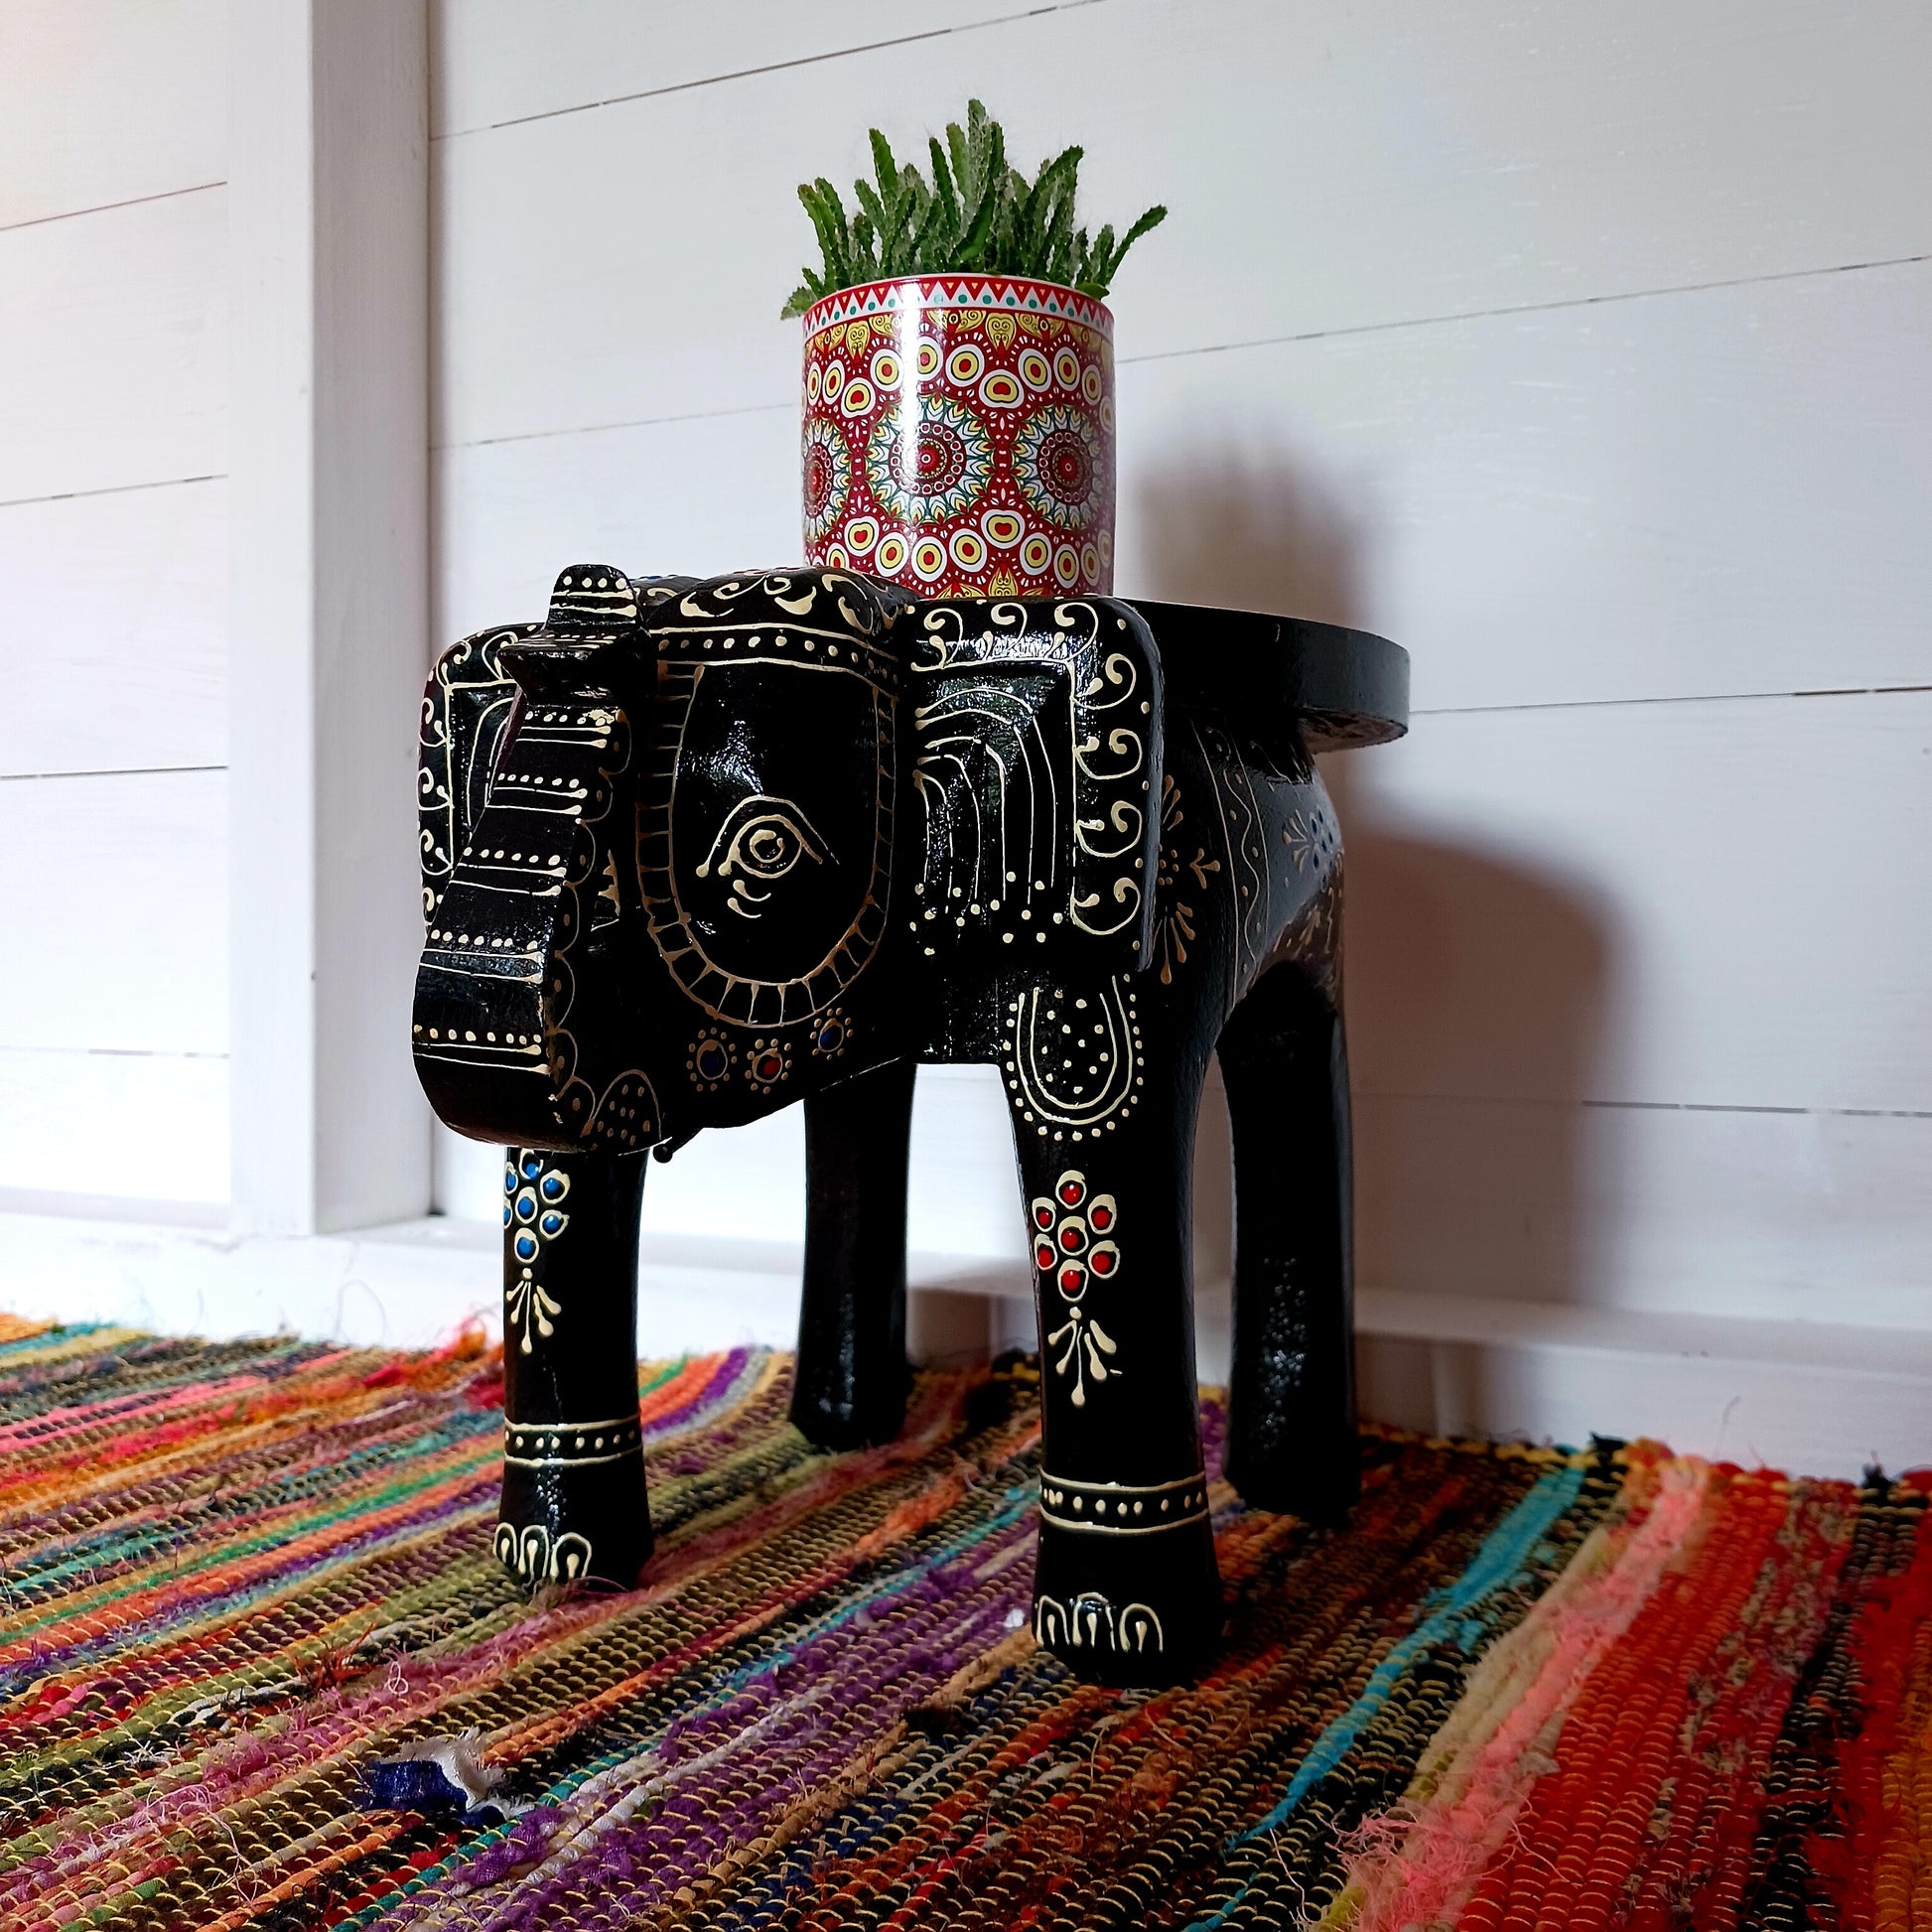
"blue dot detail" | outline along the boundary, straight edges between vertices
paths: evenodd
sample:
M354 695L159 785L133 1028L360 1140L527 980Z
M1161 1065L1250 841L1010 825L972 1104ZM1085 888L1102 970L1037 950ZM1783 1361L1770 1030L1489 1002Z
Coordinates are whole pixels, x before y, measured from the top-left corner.
M538 1243L535 1237L526 1230L521 1230L515 1236L513 1246L518 1259L525 1262L533 1261L538 1252Z

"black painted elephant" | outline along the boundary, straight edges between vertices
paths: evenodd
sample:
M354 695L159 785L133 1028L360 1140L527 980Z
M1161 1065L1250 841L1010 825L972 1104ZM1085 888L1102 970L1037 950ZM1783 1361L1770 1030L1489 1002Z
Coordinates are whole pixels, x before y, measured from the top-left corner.
M1209 1055L1219 1048L1233 1129L1237 1231L1227 1476L1250 1504L1334 1520L1354 1497L1346 1080L1336 984L1340 841L1308 745L1399 731L1402 653L1372 638L1113 600L915 602L884 583L821 570L646 581L593 565L562 573L545 623L477 634L444 654L424 702L422 834L428 931L413 1012L416 1064L437 1113L464 1133L512 1146L505 1172L506 1447L498 1555L523 1581L633 1580L651 1549L631 1359L641 1155L805 1099L809 1205L793 1421L816 1444L845 1447L895 1434L903 1410L905 1169L915 1063L992 1062L1007 1086L1035 1270L1044 1418L1035 1631L1077 1670L1114 1682L1161 1683L1188 1670L1214 1643L1220 1604L1195 1405L1189 1187L1196 1110ZM1339 696L1327 712L1290 684L1321 644Z

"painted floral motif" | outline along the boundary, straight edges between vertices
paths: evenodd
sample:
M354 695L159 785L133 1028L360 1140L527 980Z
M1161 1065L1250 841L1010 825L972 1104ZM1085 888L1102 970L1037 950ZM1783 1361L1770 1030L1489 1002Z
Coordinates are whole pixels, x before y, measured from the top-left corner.
M804 526L808 541L820 540L836 528L846 511L851 482L851 462L843 434L836 426L822 418L807 418L803 434L802 471Z
M1042 518L1066 531L1083 532L1091 525L1101 503L1100 473L1103 459L1099 435L1085 413L1066 405L1053 405L1029 416L1014 445L1014 476L1024 500Z
M1175 967L1184 965L1189 957L1188 947L1196 940L1195 907L1180 897L1187 888L1183 876L1181 828L1184 819L1179 786L1171 773L1164 773L1162 834L1157 873L1157 944L1162 984L1172 984ZM1210 891L1210 878L1221 871L1220 860L1208 858L1205 848L1192 839L1194 853L1184 866L1201 895Z
M919 399L919 418L915 438L905 437L900 412L889 412L873 427L867 449L866 477L881 510L907 524L942 523L964 514L983 494L992 470L991 441L983 424L968 406L944 395L926 394Z
M494 1532L493 1551L497 1561L526 1587L574 1582L587 1574L592 1558L592 1544L580 1533L566 1532L552 1540L549 1530L541 1523L518 1527L502 1521Z
M1034 1614L1035 1639L1043 1646L1128 1654L1162 1653L1166 1636L1157 1613L1147 1604L1133 1601L1118 1611L1105 1594L1089 1590L1067 1599L1042 1594L1035 1600Z
M1104 304L1052 285L1006 277L947 276L840 291L806 312L803 525L808 561L820 566L864 570L926 596L1049 596L1107 592L1112 587L1114 483L1112 323Z
M561 1304L535 1279L534 1266L544 1245L564 1232L570 1217L563 1205L570 1189L569 1175L548 1165L539 1153L516 1151L505 1165L503 1222L520 1273L506 1291L505 1310L506 1330L520 1330L519 1353L531 1354L536 1336L547 1340L555 1331L555 1319L561 1315Z
M1110 1363L1118 1345L1082 1303L1091 1285L1112 1280L1120 1271L1121 1251L1110 1237L1117 1229L1119 1207L1111 1194L1092 1195L1084 1173L1068 1170L1057 1178L1052 1198L1036 1197L1030 1204L1036 1266L1048 1277L1068 1307L1067 1320L1047 1336L1047 1349L1063 1348L1053 1364L1057 1376L1073 1375L1072 1406L1085 1407L1088 1376L1097 1384L1120 1372Z

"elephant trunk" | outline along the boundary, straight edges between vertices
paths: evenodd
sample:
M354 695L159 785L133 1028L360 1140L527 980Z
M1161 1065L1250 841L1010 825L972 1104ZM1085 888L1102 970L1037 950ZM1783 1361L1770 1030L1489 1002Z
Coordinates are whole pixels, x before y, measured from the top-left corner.
M502 644L496 657L517 695L476 821L466 828L445 890L432 912L417 979L412 1038L420 1080L438 1114L458 1130L483 1139L537 1148L623 1153L648 1147L659 1133L659 1110L624 1024L619 927L624 916L628 843L634 835L636 774L653 679L635 585L610 567L588 566L562 572L543 630Z

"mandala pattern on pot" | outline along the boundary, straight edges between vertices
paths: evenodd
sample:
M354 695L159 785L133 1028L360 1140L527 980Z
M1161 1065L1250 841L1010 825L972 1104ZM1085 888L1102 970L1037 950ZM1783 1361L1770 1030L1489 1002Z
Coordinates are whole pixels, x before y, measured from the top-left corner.
M989 597L1080 596L1112 589L1114 492L1113 323L1104 305L1073 290L1018 277L957 275L871 284L825 298L805 316L803 526L807 561L822 567L863 570L922 595Z
M1016 483L1028 506L1058 529L1080 533L1091 526L1101 504L1100 474L1103 460L1099 436L1084 413L1068 405L1054 404L1030 415L1014 444L1013 465Z
M804 528L809 541L816 542L831 535L846 515L850 493L851 462L844 436L836 426L822 417L811 417L805 423L802 442L802 482Z
M940 523L963 514L982 496L992 473L992 445L984 425L967 406L945 395L929 394L920 397L916 437L906 438L897 412L887 413L872 431L866 458L867 480L875 498L885 510L904 522Z

